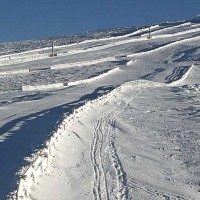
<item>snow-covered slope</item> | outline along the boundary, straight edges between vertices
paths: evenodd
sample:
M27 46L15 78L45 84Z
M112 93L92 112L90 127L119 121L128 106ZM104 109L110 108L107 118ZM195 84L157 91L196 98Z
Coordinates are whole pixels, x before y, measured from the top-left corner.
M33 199L37 200L70 199L116 199L120 200L131 199L145 200L150 199L196 199L200 199L199 177L200 171L200 143L199 127L200 85L199 81L200 73L200 23L197 19L175 23L164 23L150 27L152 39L148 39L148 27L143 27L138 30L132 29L116 36L106 37L94 37L89 40L81 40L77 43L59 46L55 47L56 57L49 57L50 47L34 46L38 48L23 52L0 55L0 199Z

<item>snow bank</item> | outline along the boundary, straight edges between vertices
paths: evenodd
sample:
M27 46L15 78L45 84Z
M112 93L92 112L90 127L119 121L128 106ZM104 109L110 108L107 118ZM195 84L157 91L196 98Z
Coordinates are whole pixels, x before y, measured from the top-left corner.
M29 85L22 85L22 91L31 91L46 90L57 89L64 88L64 83L53 83L55 84L41 85L37 85L33 86Z
M28 73L31 71L28 69L21 69L17 70L12 70L4 71L0 71L0 75L8 75L17 74Z
M62 138L65 133L66 135L66 130L69 125L74 123L83 111L84 111L88 108L89 108L93 105L102 105L106 103L106 99L108 95L104 95L106 96L102 96L95 100L92 100L87 102L82 106L77 109L74 110L73 113L68 116L61 122L56 131L52 133L52 137L47 141L45 143L43 149L39 150L34 156L35 158L21 175L21 176L18 182L17 199L21 200L25 198L30 198L29 193L29 191L33 183L37 182L37 178L43 175L47 167L49 162L49 158L50 158L56 146Z
M128 66L132 65L135 61L136 60L131 60L127 62L127 66Z
M109 61L113 61L116 59L113 57L108 57L104 58L93 60L81 62L72 63L64 64L55 65L50 67L50 69L63 69L71 67L84 66L94 65L95 64Z
M19 63L32 61L36 60L49 58L49 55L47 54L40 54L32 56L28 56L24 57L26 56L17 57L15 58L11 57L8 59L7 59L0 61L0 66L2 66L14 64Z
M196 36L196 37L189 38L180 40L178 41L172 42L168 44L162 46L148 51L137 53L132 54L128 55L127 56L127 57L140 56L141 56L152 53L152 52L156 52L161 50L164 49L168 48L172 46L188 42L197 40L197 42L200 38L200 36Z
M175 26L171 26L171 27L168 26L164 28L162 28L158 30L152 31L152 28L151 30L151 34L153 34L153 36L158 33L160 34L161 33L164 31L168 31L174 29L182 27L188 27L192 25L192 23L191 22L187 22L187 23L180 24ZM184 31L180 32L180 33L184 33L182 32ZM146 35L148 35L147 33Z
M88 83L102 78L119 70L119 67L116 68L111 70L110 70L107 72L95 77L87 79L77 81L71 82L68 83L68 87L71 86L80 85L78 84Z
M200 30L200 28L199 27L195 27L194 25L193 29L183 31L175 33L171 33L159 35L153 35L158 31L152 32L153 38L167 38L177 36L179 36L191 33L199 32ZM148 36L148 34L143 34L143 36ZM164 29L167 30L167 28ZM158 32L159 34L159 29ZM160 31L161 33L161 30Z
M76 81L63 83L58 83L42 85L22 85L22 91L38 91L45 90L60 89L81 84L88 83L89 83L96 80L100 79L109 75L119 70L119 67L116 68L111 70L110 70L107 72L103 73L98 76L92 77L93 78L84 79Z
M118 55L120 56L115 56L115 60L119 61L126 60L127 60L127 55Z
M86 110L94 106L100 106L104 105L108 103L110 97L117 96L123 88L124 89L125 89L131 86L132 87L136 87L141 86L145 87L158 86L162 85L162 84L144 80L138 80L136 81L128 82L118 87L109 93L106 94L101 96L94 100L92 100L86 101L84 105L74 110L73 113L67 116L64 116L63 120L58 126L56 130L50 135L52 135L50 139L49 139L44 143L43 148L39 150L36 154L31 157L34 157L29 159L33 161L27 166L25 170L21 170L23 171L18 182L17 198L18 200L22 200L25 198L30 198L30 196L29 192L31 187L33 183L37 182L37 178L43 175L48 165L50 157L51 159L52 154L59 142L62 138L67 132L67 128L71 125L75 123L83 112L88 111Z

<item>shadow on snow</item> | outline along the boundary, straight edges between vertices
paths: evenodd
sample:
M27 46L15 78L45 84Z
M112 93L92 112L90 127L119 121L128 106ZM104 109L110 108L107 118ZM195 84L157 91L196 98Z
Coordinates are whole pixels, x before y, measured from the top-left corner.
M30 156L34 151L41 147L45 140L49 138L51 133L62 119L64 113L72 113L74 109L83 105L87 100L91 100L95 99L99 96L107 93L115 88L114 86L98 87L93 93L87 94L83 96L78 100L53 108L19 118L9 122L0 128L0 136L6 132L10 134L5 141L0 143L0 180L0 199L6 199L6 195L11 191L15 190L18 177L16 173L20 168L28 163L24 159L24 157Z

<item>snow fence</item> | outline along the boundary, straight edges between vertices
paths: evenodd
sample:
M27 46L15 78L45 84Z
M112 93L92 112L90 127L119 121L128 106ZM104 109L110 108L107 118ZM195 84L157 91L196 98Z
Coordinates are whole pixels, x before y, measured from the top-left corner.
M6 75L19 74L28 73L31 71L28 69L20 69L18 70L14 70L0 71L0 75Z
M44 90L59 89L64 88L64 83L54 83L54 84L38 85L33 86L31 85L22 85L22 91L35 91Z
M40 150L33 156L34 158L32 162L30 162L30 165L26 167L26 168L21 174L18 183L18 188L16 193L16 197L12 197L13 199L22 200L25 198L30 198L29 193L29 191L33 183L37 182L37 178L43 175L49 163L49 160L52 155L52 153L56 147L58 145L64 134L66 134L67 127L72 124L75 123L82 113L92 106L99 106L104 105L107 103L108 99L112 92L101 96L94 100L86 101L84 105L74 110L73 113L65 117L63 121L59 124L56 130L52 134L51 138L46 141L43 146L41 150Z
M14 64L25 62L33 61L36 60L49 58L49 55L47 54L40 54L42 55L37 54L39 55L26 56L28 57L23 56L19 57L21 56L15 56L11 57L13 56L8 57L8 59L3 58L5 59L3 59L1 58L0 62L0 66L2 66Z
M8 70L2 70L0 71L0 75L8 75L23 74L33 72L40 71L49 70L50 68L51 67L46 67L44 68L40 68L28 69L24 69L10 70L12 69Z

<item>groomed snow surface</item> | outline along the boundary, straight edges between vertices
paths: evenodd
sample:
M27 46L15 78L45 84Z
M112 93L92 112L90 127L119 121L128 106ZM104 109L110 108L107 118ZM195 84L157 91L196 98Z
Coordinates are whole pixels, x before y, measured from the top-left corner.
M152 38L147 40L148 28L144 28L127 35L117 37L89 40L71 45L56 47L58 56L52 58L48 57L48 48L16 54L0 56L0 187L0 199L35 200L87 200L91 199L100 200L155 200L196 200L200 199L200 117L199 113L200 101L200 23L183 22L151 26Z

